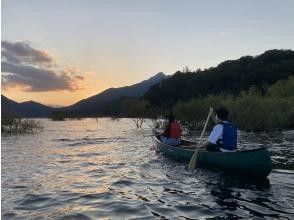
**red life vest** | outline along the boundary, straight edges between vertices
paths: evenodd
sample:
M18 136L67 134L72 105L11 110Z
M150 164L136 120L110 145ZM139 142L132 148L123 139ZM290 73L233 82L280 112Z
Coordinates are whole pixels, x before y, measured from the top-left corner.
M180 125L178 123L174 122L173 121L170 125L170 130L169 137L172 138L180 138L181 136L181 130L182 132Z

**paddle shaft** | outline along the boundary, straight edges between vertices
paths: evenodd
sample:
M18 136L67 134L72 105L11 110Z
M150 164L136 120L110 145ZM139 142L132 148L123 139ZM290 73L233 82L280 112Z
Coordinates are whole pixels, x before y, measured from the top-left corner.
M203 143L202 142L202 139L204 134L206 130L207 125L210 117L210 111L209 111L205 124L202 132L200 137L199 144Z
M142 137L150 137L158 135L159 134L153 134L149 135L145 135Z
M202 139L204 134L209 120L211 113L210 109L204 126L203 130L201 134L199 143L196 147L195 151L189 163L188 169L189 168L190 170L194 170L196 166L196 164L197 156L200 145L201 147Z

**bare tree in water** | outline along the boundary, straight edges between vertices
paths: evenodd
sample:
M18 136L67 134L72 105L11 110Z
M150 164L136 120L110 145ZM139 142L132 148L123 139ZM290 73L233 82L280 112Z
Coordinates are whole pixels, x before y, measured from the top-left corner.
M144 123L146 115L147 115L147 109L150 105L148 101L144 100L127 100L125 103L126 108L127 106L129 118L130 117L134 118L132 119L136 125L137 129L142 128L143 123Z
M136 126L138 129L143 127L142 126L142 125L144 121L144 118L134 118L133 121L135 122Z
M4 134L11 134L30 133L35 133L39 131L43 130L43 127L39 121L32 120L28 119L23 119L19 117L12 114L10 114L6 113L8 114L3 114L1 120L1 132Z

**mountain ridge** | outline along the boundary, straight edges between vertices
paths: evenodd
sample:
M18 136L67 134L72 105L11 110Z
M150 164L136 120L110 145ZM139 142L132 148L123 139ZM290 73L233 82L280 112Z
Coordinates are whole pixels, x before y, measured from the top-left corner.
M98 114L102 112L104 107L107 102L111 102L115 100L123 97L138 98L144 95L148 90L152 86L169 77L163 73L159 72L153 76L148 79L132 85L128 86L121 87L115 88L109 88L96 95L83 99L76 103L67 107L61 108L62 111L73 112L77 114Z
M63 107L52 107L33 101L27 101L19 103L6 97L2 94L1 97L2 114L12 113L20 116L21 117L48 117L53 111L57 111L74 112L75 114L86 115L98 114L102 112L104 107L107 103L112 102L123 97L139 98L153 85L169 77L163 73L160 72L149 78L138 83L132 85L115 88L109 88L95 95L81 100L71 105Z
M19 115L17 116L24 117L41 117L47 115L48 115L55 109L37 102L31 101L27 101L19 103L6 97L3 95L1 95L1 112L4 116L8 114ZM32 114L33 111L33 116Z

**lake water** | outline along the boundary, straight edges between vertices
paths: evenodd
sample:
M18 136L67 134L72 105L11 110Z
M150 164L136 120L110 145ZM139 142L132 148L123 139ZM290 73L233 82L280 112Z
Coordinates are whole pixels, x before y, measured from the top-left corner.
M33 135L2 136L2 174L2 219L216 219L294 219L294 131L279 132L268 134L240 133L240 146L245 147L254 147L264 144L271 150L274 168L267 181L257 183L251 180L241 180L221 172L202 169L191 171L187 170L187 164L176 162L166 158L154 151L152 138L142 136L150 134L150 129L147 125L150 121L145 122L143 129L136 129L134 122L130 119L112 120L108 118L98 119L86 119L79 121L71 121L55 122L44 119L40 120L44 127L44 131Z

